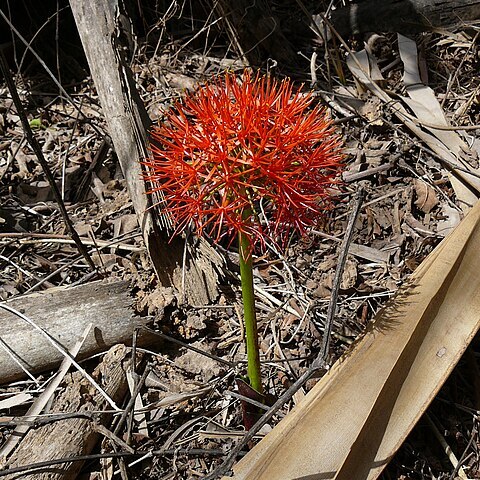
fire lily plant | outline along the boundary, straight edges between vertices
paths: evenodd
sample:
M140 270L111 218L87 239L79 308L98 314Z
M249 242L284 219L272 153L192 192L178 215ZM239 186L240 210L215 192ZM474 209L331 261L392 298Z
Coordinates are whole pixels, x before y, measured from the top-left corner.
M248 361L247 373L251 387L262 394L252 270L252 253L257 248L263 249L267 241L283 246L292 229L303 233L330 204L330 189L341 167L340 139L334 132L331 122L323 109L314 104L314 95L295 90L290 80L279 81L259 75L253 76L247 71L240 75L230 73L214 79L172 106L167 112L163 121L151 131L151 156L145 163L147 171L146 178L152 185L151 191L162 191L164 202L160 207L170 215L177 234L190 226L200 235L206 233L216 242L222 240L231 243L238 237L238 242Z

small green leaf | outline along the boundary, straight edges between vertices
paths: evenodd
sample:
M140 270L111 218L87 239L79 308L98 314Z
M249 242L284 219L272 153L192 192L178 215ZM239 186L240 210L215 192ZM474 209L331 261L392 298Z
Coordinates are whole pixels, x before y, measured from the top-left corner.
M42 124L41 120L40 118L36 118L31 120L30 120L29 124L32 129L41 129L45 128Z

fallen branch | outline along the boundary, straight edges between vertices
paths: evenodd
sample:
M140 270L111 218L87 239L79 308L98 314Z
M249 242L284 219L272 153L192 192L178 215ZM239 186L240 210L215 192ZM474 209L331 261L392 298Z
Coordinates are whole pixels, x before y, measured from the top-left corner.
M145 322L140 317L136 316L132 307L133 299L130 294L130 284L124 280L114 282L95 282L71 288L53 288L43 292L24 296L9 301L5 304L22 312L48 333L66 349L72 346L88 324L92 323L94 328L85 341L78 358L84 358L104 350L118 343L131 343L135 327ZM25 371L35 373L58 366L63 359L63 355L33 328L11 313L0 309L0 349L0 377L3 384L26 376ZM143 331L139 338L139 345L150 344L155 337Z
M87 418L72 418L58 421L49 425L45 425L28 432L8 461L8 467L23 466L34 463L57 459L68 456L84 455L90 453L97 442L99 435L111 419L111 413L104 413L96 417L98 424ZM127 391L127 382L126 373L131 367L130 349L122 345L117 345L110 350L95 370L92 375L96 377L107 394L116 402L120 402ZM53 412L70 412L108 409L105 399L77 372L71 376L70 382L55 401L51 410ZM21 478L47 478L51 480L69 478L74 479L81 468L82 462L68 462L56 466L53 470L49 469L29 474L25 472ZM18 478L15 474L5 475L6 479ZM118 439L124 449L124 442ZM107 436L111 437L111 431Z
M474 21L480 18L480 0L474 0L368 0L363 2L350 5L332 12L332 22L336 30L342 36L367 32L397 32L405 34L413 34L440 28L447 29L454 28Z

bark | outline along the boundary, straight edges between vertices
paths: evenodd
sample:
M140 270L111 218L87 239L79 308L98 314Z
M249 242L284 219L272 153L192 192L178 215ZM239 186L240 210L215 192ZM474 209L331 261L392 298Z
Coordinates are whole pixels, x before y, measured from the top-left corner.
M149 210L150 198L146 193L140 163L146 156L147 131L151 122L136 88L134 80L126 58L132 38L128 28L128 18L121 13L118 0L111 0L100 2L92 2L85 0L71 0L70 3L107 124L108 131L120 163L152 263L162 284L166 286L174 284L189 303L205 304L216 298L218 274L222 267L222 258L205 242L200 240L195 250L191 247L183 265L185 240L178 239L169 243L168 221L155 215L153 210ZM201 259L202 265L200 269L195 266L195 259Z
M134 327L145 321L136 315L132 307L133 299L130 294L131 287L128 282L119 281L111 283L96 282L71 288L54 288L44 292L25 296L10 301L6 304L19 311L45 330L68 350L91 322L93 327L80 352L78 359L85 358L102 351L118 343L131 343ZM39 332L15 315L0 308L0 337L3 348L0 348L0 375L1 383L6 383L27 376L17 362L21 363L31 374L57 367L64 358ZM154 343L155 338L143 333L137 342L143 346Z
M97 425L108 426L112 415L108 413L98 413L89 418L73 418L58 420L53 423L30 430L22 440L17 449L7 463L9 468L18 467L55 459L89 454L99 439L98 429ZM49 413L76 413L81 412L88 416L89 411L98 412L110 408L106 401L78 371L67 379L67 384L60 395L56 398ZM126 373L131 367L130 349L122 345L117 345L110 350L95 370L92 376L97 380L104 391L117 403L121 402L128 388ZM70 462L39 469L29 474L25 473L5 475L4 479L11 480L20 478L30 480L54 480L75 479L82 466L82 462Z
M405 34L413 34L438 28L448 29L457 27L480 18L480 0L368 0L360 3L351 5L332 12L332 22L335 28L342 36L370 32L397 32Z

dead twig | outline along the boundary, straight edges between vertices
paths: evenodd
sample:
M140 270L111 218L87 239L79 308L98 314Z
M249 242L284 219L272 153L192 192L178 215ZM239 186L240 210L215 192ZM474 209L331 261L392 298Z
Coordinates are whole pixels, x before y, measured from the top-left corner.
M389 163L381 165L377 167L373 167L363 171L351 173L350 172L342 174L343 180L347 183L354 182L382 172L386 172L392 168L392 163L394 162L389 162ZM400 157L400 155L397 156Z
M188 344L168 335L161 332L156 331L142 325L139 329L144 330L154 335L176 344L194 352L207 357L231 368L233 368L237 365L233 362L231 362L222 358Z
M97 270L95 265L86 248L75 229L71 220L68 214L60 192L58 188L53 175L43 154L42 149L33 133L29 123L12 76L9 69L3 50L0 54L0 68L3 74L17 111L17 114L21 121L27 140L37 157L54 196L65 224L69 232L79 251L87 263L93 271Z
M19 473L30 472L32 474L36 470L71 462L81 462L109 458L135 457L152 456L182 455L189 456L222 456L226 453L220 449L184 449L172 448L172 449L153 451L138 451L134 453L127 451L72 456L34 463L27 465L0 470L0 477Z
M332 291L328 308L323 340L320 354L314 362L312 366L317 365L316 369L322 368L327 358L333 322L337 305L338 295L345 265L348 256L349 248L353 235L354 226L358 217L365 193L361 187L357 192L357 197L348 222L344 239L340 250L340 254L332 286Z

